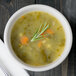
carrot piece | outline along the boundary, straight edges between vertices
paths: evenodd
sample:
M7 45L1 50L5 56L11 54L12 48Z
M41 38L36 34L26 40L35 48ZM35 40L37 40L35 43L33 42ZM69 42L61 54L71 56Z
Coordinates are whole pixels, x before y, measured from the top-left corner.
M41 40L39 43L38 41L38 47L40 48L42 44Z
M21 44L23 44L24 45L25 43L26 45L29 39L27 38L29 37L24 36L23 37L22 36L20 40Z
M26 16L22 16L23 20L25 17Z
M50 34L54 34L54 33L51 29L47 29L46 32Z
M40 35L44 35L46 33L44 32Z
M46 33L46 31L41 34L41 35L45 35ZM42 36L45 37L47 36Z

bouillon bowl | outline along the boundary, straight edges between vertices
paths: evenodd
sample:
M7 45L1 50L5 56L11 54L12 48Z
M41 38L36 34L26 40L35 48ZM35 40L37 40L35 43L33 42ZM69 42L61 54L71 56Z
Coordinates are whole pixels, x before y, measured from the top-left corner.
M65 60L65 59L68 55L71 49L72 43L72 33L70 25L67 20L63 15L64 14L62 14L58 11L55 9L51 7L46 5L37 4L35 5L34 3L33 5L29 5L22 8L17 11L11 16L6 25L4 33L4 42L7 47L9 52L11 55L12 57L13 55L14 61L13 60L14 64L17 63L18 63L18 64L21 68L26 69L31 71L35 71L39 72L40 71L44 71L55 68L57 66ZM19 59L15 54L12 48L10 40L11 32L12 29L14 24L18 18L25 14L29 12L33 12L31 11L39 11L46 12L57 18L60 22L61 23L65 33L66 42L65 43L65 47L63 52L61 56L57 59L51 63L43 66L40 66L36 67L38 66L33 66L26 64Z

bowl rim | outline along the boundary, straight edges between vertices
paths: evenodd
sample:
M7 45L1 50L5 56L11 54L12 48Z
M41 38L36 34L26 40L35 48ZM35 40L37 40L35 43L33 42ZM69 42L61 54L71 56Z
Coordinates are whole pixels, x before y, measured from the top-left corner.
M54 8L50 6L39 4L34 4L30 5L23 7L17 11L11 16L6 25L4 33L4 42L8 49L8 50L13 57L16 63L19 63L17 64L21 66L19 67L21 67L28 70L33 71L37 71L37 72L49 70L56 67L57 66L63 62L68 55L71 49L73 40L72 31L69 23L65 17L64 17L62 13L61 13L57 10ZM28 9L30 9L31 6L31 8L38 7L48 8L57 13L63 18L67 25L70 33L70 41L69 39L70 43L68 46L68 49L63 58L63 56L59 56L63 59L59 59L58 57L58 59L55 63L51 64L51 63L47 65L39 67L33 67L26 65L13 56L9 48L8 41L7 42L8 37L6 36L8 36L8 32L10 24L12 21L14 17L17 17L15 16L19 14L19 13L27 8ZM47 11L47 13L48 13L48 12Z

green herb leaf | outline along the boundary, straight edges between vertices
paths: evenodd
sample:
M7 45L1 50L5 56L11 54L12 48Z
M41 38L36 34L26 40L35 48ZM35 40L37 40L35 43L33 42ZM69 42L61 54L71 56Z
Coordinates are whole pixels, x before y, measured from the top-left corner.
M46 36L46 34L44 35L40 35L43 33L49 28L49 25L44 24L43 28L41 23L41 27L40 25L39 30L38 28L31 40L31 42L35 41L36 40L44 39L44 36Z

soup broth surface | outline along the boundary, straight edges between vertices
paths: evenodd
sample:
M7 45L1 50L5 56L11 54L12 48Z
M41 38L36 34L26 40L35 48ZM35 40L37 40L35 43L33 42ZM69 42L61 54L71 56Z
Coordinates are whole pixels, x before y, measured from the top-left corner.
M56 60L62 53L64 49L65 45L65 35L64 30L61 24L56 18L51 15L47 13L38 11L33 11L35 12L31 12L24 15L19 18L15 23L13 29L12 27L11 38L11 44L13 49L15 53L24 63L35 66L40 66L48 64ZM45 37L44 34L43 35L42 39L38 40L32 41L31 40L33 37L36 31L40 26L41 24L44 25L44 24L49 25L49 27L44 33L46 33L47 31L47 35Z

